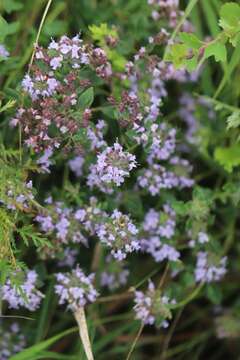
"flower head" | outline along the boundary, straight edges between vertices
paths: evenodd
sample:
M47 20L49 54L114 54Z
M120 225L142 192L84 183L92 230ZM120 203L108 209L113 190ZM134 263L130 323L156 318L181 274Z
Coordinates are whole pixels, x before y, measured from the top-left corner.
M82 270L78 266L69 273L57 273L56 276L57 283L55 286L55 291L59 298L59 304L63 304L67 303L69 308L73 311L75 311L80 307L84 307L88 303L94 302L98 295L98 293L93 286L94 274L89 274L91 275L86 276Z

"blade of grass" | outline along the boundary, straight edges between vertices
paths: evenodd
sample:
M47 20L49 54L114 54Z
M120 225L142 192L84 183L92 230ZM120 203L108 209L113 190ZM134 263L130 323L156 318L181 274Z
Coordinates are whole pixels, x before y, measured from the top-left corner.
M206 62L203 69L200 79L202 88L204 93L209 95L213 94L215 89L213 85L212 78L211 69L210 64ZM196 30L196 35L197 33L198 37L202 39L204 36L204 32L202 28L201 16L200 15L200 10L198 6L197 6L193 8L190 18Z
M233 53L230 61L226 67L224 75L213 97L216 99L219 95L225 86L228 81L229 81L232 74L238 65L240 60L240 46L238 46L234 51Z
M49 351L45 351L38 355L33 358L27 359L30 360L37 360L44 359L44 360L48 359L67 360L77 360L76 355L64 355L62 354Z
M47 323L49 322L50 316L49 310L51 307L51 313L52 311L52 304L50 308L50 304L53 291L53 282L51 282L46 293L39 318L39 320L38 327L36 332L35 343L38 343L44 338L48 328Z
M36 359L36 356L40 354L39 353L48 348L55 343L55 342L68 335L78 331L78 327L75 327L64 331L59 334L56 335L49 339L43 341L38 344L32 346L15 355L11 357L11 360L28 360L32 358Z
M207 25L211 34L214 38L218 35L220 30L218 24L218 17L215 11L212 6L211 1L207 0L203 0L198 4L200 4L204 14L204 18L206 19Z
M122 334L127 330L131 329L131 328L135 330L137 323L134 323L130 322L128 323L123 325L117 328L117 330L112 331L107 334L102 338L94 344L93 348L95 353L99 352L101 350L110 343L117 338L117 336L121 335Z

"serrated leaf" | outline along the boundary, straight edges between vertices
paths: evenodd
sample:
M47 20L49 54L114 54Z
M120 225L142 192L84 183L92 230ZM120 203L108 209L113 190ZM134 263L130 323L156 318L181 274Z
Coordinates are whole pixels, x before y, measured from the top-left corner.
M187 45L177 43L179 44L173 44L170 48L170 52L167 57L167 60L171 60L176 68L181 68L179 67L183 66L188 54L189 49Z
M227 26L234 27L238 27L236 26L240 25L240 6L237 4L233 2L231 2L223 5L220 10L220 17L221 17L220 21L220 25L223 27L227 25Z
M226 62L227 58L227 53L226 46L223 44L219 42L215 42L208 45L205 50L204 55L205 58L210 58L208 57L214 56L216 61L218 62L219 61Z
M228 37L233 46L237 46L237 42L238 44L240 40L239 30L240 32L240 6L237 4L232 2L230 3L225 4L221 7L220 14L221 17L219 22L220 26L224 29L225 33Z
M191 48L195 49L199 49L202 45L201 41L197 38L197 36L191 33L181 32L179 35L181 41L185 44Z
M235 144L227 148L219 147L215 149L214 156L215 160L220 163L219 164L223 166L226 171L231 172L232 172L233 168L240 165L240 144Z

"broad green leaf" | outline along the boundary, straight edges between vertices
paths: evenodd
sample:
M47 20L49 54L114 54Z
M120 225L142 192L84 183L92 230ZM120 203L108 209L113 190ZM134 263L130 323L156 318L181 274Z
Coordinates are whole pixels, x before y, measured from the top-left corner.
M8 13L22 9L23 5L23 4L16 0L2 0L3 9Z
M85 109L90 107L93 102L94 98L94 92L93 87L90 87L81 94L78 100L78 103L81 108L81 109Z
M235 144L231 146L223 148L224 147L217 147L214 153L214 156L215 160L219 162L219 164L223 166L226 171L231 172L232 172L233 168L240 165L240 144Z
M218 305L216 304L220 304L222 299L222 293L219 287L220 286L218 286L214 284L210 284L212 285L207 285L206 292L207 290L207 296L212 303Z
M205 58L209 58L210 56L214 56L216 61L218 62L219 61L226 62L227 58L227 54L226 47L225 45L219 42L213 42L208 45L205 50L204 55Z

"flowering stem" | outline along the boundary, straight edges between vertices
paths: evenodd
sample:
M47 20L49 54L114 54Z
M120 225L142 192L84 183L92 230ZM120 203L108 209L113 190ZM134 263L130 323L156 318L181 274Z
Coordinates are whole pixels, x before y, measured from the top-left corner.
M183 311L184 307L183 307L179 309L177 314L173 322L167 335L163 344L163 348L160 360L165 360L166 358L166 356L167 350L175 329Z
M165 281L169 268L169 263L167 263L166 268L165 266L164 272L160 280L158 287L159 290L163 285Z
M86 356L88 360L94 360L90 341L88 331L84 307L79 307L74 313L74 315L78 325L80 337L83 345Z
M197 297L200 292L202 289L204 285L204 282L201 282L190 295L180 302L176 304L171 306L172 309L174 309L185 306L187 304Z
M28 72L30 71L33 61L35 54L36 48L38 44L39 39L43 25L47 15L49 9L52 2L52 0L48 0L47 4L42 17L39 28L37 34L36 40L35 40L33 52L31 58L29 65Z

